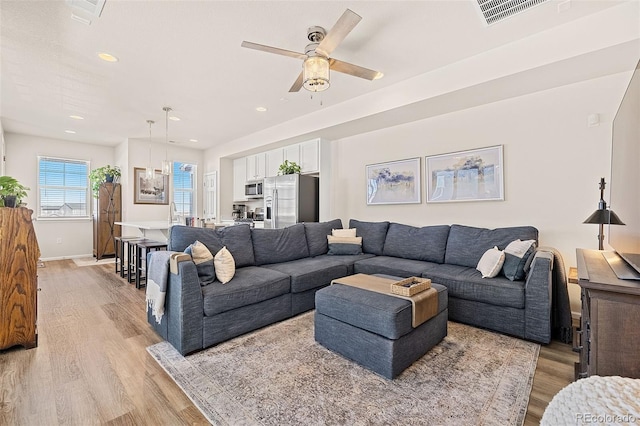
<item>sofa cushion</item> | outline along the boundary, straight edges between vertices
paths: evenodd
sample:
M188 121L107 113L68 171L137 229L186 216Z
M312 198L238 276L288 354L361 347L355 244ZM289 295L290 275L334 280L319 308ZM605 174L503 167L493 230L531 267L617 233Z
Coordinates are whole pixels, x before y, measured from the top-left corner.
M450 227L448 225L416 227L395 223L390 223L386 236L383 251L384 256L389 256L440 263L444 263L446 245Z
M505 259L502 270L503 274L510 280L523 280L525 277L536 250L536 242L533 240L522 241L518 239L510 243L504 250L505 255Z
M196 240L195 242L187 247L184 252L190 255L196 267L198 277L202 286L207 285L215 281L216 277L214 265L214 257L205 245L199 241Z
M412 331L412 306L410 301L400 298L351 286L339 284L335 284L316 292L316 308L317 312L345 323L394 340ZM445 287L436 284L432 287L438 291L438 314L447 308L447 291Z
M251 230L248 225L244 224L243 225L229 226L219 229L179 226L172 226L169 237L169 250L178 251L183 251L191 244L197 240L205 244L211 253L218 253L225 245L233 257L237 268L255 265L255 261L252 243Z
M445 263L475 268L483 254L489 249L495 246L502 250L511 242L517 239L526 240L538 240L538 232L536 228L529 226L512 227L491 229L479 228L460 225L452 225L449 234L446 247L445 258Z
M350 275L354 274L354 264L358 261L370 258L375 257L375 255L369 254L347 255L341 255L339 256L331 255L323 255L318 257L318 259L327 258L331 259L332 261L336 261L346 266L347 267L347 271L346 275Z
M205 316L210 316L270 299L290 292L290 276L273 270L251 266L238 269L232 281L225 285L217 281L202 288Z
M321 258L306 258L282 263L266 265L262 268L271 269L289 275L291 279L291 293L299 293L311 289L326 286L334 279L347 276L347 266L340 262L332 260L329 256Z
M481 273L474 268L456 265L442 264L434 267L423 273L421 277L430 278L433 283L438 283L446 286L449 292L449 297L470 300L498 306L503 306L521 309L525 308L525 281L511 281L500 275L494 278L482 278Z
M355 255L362 254L362 237L342 237L338 236L328 235L327 237L329 250L327 254L332 255Z
M223 284L227 283L233 279L236 270L234 258L225 246L215 255L214 260L215 271L216 279Z
M504 265L505 255L504 251L500 250L494 245L494 248L487 250L483 255L477 264L476 268L481 274L483 278L492 278L498 275L502 269L503 263Z
M333 229L342 229L342 223L341 219L333 219L335 220L324 222L305 222L304 225L305 234L307 241L309 256L313 257L326 254L328 250L327 239L327 235L331 235Z
M349 223L349 228L356 228L356 235L363 238L363 253L370 253L376 255L382 255L386 236L389 225L389 222L367 222L351 219Z
M424 272L429 270L437 265L436 263L415 260L384 256L378 256L357 261L354 265L354 273L375 274L384 274L406 278L412 276L420 277Z
M281 229L252 229L253 250L255 257L256 265L261 265L286 262L310 256L305 233L305 228L304 224L300 223Z

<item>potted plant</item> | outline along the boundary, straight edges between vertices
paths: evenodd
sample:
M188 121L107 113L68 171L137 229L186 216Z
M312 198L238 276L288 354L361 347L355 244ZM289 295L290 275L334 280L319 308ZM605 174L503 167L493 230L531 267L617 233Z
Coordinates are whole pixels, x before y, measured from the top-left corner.
M0 205L6 207L15 207L20 204L22 204L22 200L27 196L27 190L31 189L19 183L15 178L8 176L0 176Z
M300 166L295 162L291 162L287 160L283 160L285 161L279 166L279 170L278 175L299 174L301 171L301 166Z
M107 165L92 170L89 174L89 178L91 183L91 186L94 197L98 197L100 185L104 183L117 183L121 175L121 169L117 166L113 166Z

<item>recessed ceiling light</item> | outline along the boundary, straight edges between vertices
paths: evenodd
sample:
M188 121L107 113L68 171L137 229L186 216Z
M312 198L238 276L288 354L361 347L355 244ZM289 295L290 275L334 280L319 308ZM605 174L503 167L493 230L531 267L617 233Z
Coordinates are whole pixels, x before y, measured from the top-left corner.
M190 142L198 142L198 140L196 139L189 139Z
M179 117L175 116L170 116L169 119L173 121L180 121L181 119Z
M65 130L65 133L74 134L77 132L73 130Z
M77 115L70 115L69 117L76 120L83 120L84 118L84 117Z
M266 112L268 108L261 106L254 108L257 110L255 111L262 112Z
M109 62L118 62L118 58L108 53L104 52L100 52L99 54L98 52L98 57L103 60Z

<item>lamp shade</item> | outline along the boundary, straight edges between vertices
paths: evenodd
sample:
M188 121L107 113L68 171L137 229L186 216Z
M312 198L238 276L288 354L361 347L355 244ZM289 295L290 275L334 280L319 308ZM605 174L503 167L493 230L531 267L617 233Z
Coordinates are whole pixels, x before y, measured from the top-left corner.
M617 215L612 211L608 209L598 209L582 223L589 224L602 224L621 225L625 225Z
M303 62L303 87L307 90L313 92L319 92L328 89L330 85L329 76L330 65L328 59L322 56L310 56Z

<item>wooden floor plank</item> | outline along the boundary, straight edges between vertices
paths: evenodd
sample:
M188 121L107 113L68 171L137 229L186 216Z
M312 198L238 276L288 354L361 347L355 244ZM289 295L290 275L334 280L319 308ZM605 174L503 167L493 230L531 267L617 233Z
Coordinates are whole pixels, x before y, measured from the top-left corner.
M77 425L105 424L112 425L138 425L145 424L170 425L209 424L181 390L147 352L145 348L161 340L146 322L144 290L139 290L115 274L112 265L80 267L70 260L45 262L45 268L39 268L38 319L39 345L36 349L11 348L0 352L0 425ZM537 425L548 403L557 392L573 380L573 364L578 358L569 345L555 342L541 349L530 398L525 425Z

